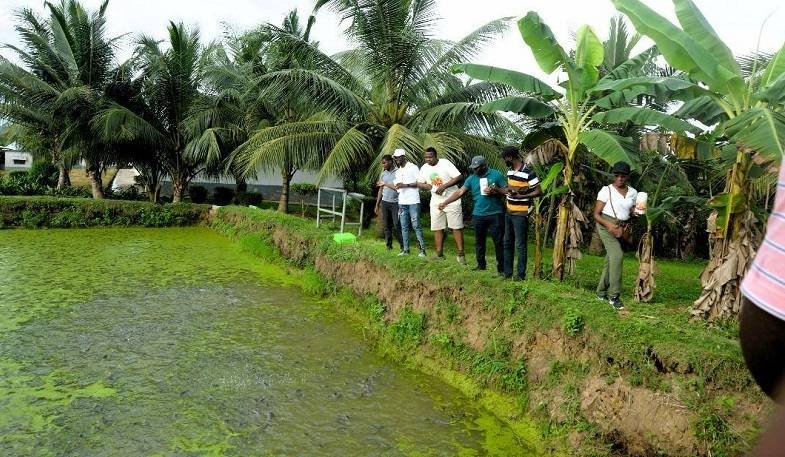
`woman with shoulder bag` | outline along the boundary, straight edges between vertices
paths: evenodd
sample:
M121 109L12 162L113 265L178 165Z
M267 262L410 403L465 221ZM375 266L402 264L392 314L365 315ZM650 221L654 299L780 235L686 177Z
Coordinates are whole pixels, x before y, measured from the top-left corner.
M623 304L620 298L623 255L622 243L631 244L631 225L629 221L633 213L637 195L637 191L627 184L630 173L630 165L625 162L618 162L611 167L614 178L613 183L604 187L599 191L593 214L599 234L606 251L604 266L597 289L597 296L598 300L608 301L617 311L623 309Z

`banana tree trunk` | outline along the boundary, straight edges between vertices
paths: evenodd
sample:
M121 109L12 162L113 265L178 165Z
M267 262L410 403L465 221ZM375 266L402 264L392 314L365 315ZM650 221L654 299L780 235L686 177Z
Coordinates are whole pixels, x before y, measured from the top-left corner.
M545 219L544 236L543 243L543 247L548 245L549 238L551 235L551 229L552 223L554 219L554 215L559 199L551 198L549 204L547 215Z
M684 222L681 236L679 239L679 255L682 260L690 260L695 256L696 238L696 227L695 214L691 211L687 216Z
M713 211L708 220L707 229L712 246L710 253L710 260L701 275L702 292L691 310L692 315L709 320L734 318L738 316L741 304L740 285L741 279L749 268L760 243L761 237L756 218L749 208L750 192L748 174L751 166L750 151L746 148L740 146L737 150L737 157L728 177L725 192L732 198L726 210L730 212L726 225L718 210Z
M650 225L643 236L639 244L636 256L639 261L639 270L634 289L634 297L637 301L644 302L651 302L656 285L654 276L656 268L656 265L653 253L653 247L654 243Z
M535 223L535 242L534 265L534 277L539 279L542 278L542 268L543 232L543 217L537 210L534 217Z
M589 254L594 255L601 255L603 251L604 247L600 238L598 229L595 222L595 227L592 233L592 237L588 249Z
M569 226L573 205L571 192L567 192L562 198L559 207L552 259L552 278L561 281L564 279L566 255L567 241ZM563 173L564 183L571 189L573 174L573 165L569 155L565 159L565 165Z

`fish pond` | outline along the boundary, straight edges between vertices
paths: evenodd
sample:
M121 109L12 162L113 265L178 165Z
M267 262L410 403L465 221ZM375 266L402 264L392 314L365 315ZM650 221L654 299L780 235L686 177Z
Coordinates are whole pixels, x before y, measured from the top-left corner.
M337 313L334 304L302 292L297 275L249 255L239 245L206 228L150 229L146 229L0 230L0 456L110 455L114 456L167 455L328 456L431 456L532 455L530 447L493 416L438 379L379 357L364 340L362 331Z

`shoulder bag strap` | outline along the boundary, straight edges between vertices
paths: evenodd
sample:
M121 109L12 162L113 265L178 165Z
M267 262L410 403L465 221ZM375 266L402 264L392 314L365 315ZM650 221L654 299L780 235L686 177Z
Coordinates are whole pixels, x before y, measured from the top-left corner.
M617 221L621 222L618 218L616 213L615 208L612 201L612 190L610 185L608 186L606 186L608 190L609 196L609 202L611 206L612 211L614 215L614 217Z

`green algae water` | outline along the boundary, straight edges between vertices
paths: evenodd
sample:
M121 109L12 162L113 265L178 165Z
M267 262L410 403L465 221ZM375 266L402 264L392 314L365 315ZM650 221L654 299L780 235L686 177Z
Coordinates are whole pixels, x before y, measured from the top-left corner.
M369 351L360 331L340 319L331 305L303 294L292 276L241 251L240 247L206 228L169 229L95 229L39 231L9 230L0 233L0 456L110 455L114 456L223 455L264 456L432 456L533 455L529 446L492 416L437 379L399 366Z

